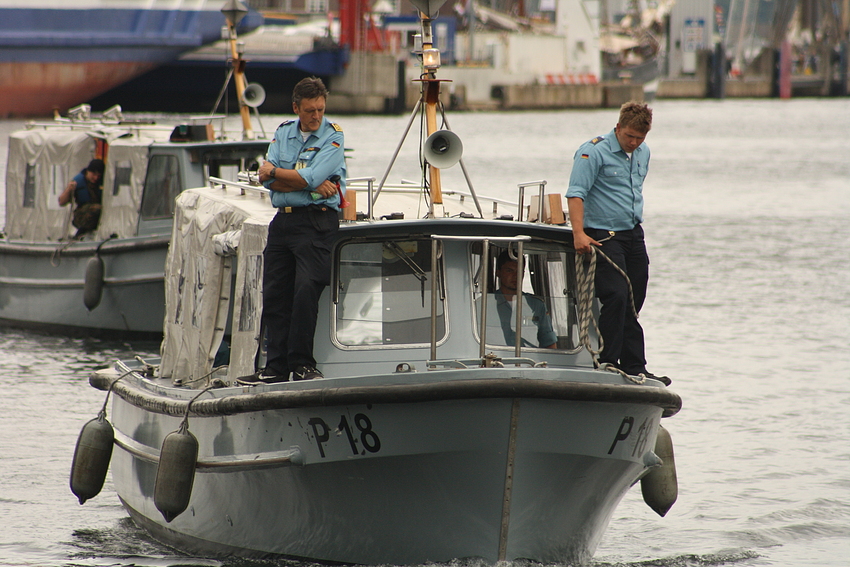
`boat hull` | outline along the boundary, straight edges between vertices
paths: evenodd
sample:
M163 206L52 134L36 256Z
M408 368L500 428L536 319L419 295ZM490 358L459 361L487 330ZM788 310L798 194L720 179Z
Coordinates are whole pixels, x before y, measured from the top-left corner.
M31 243L0 240L0 320L3 324L58 332L113 335L119 333L161 336L164 313L164 267L169 237L156 237L119 239L104 242ZM102 259L104 268L98 303L91 311L85 306L86 270L89 260L97 255ZM99 283L90 281L89 286L95 286Z
M199 391L150 385L127 378L115 385L112 416L118 447L111 462L114 484L122 503L135 520L162 541L193 553L289 557L362 564L411 564L474 557L490 561L521 559L565 563L590 559L619 500L647 470L643 458L653 446L663 408L657 403L642 403L630 396L643 391L659 392L675 401L679 397L660 388L576 382L598 373L575 370L468 369L430 372L416 380L413 387L396 376L326 379L318 383L289 383L256 390L235 388L214 391L215 400L202 400L188 426L201 448L188 510L167 523L154 504L156 456L163 439L181 423L180 407ZM257 403L270 403L264 410L240 411Z
M197 1L171 9L154 9L150 2L94 0L58 3L31 2L25 7L9 0L0 0L0 117L49 116L56 109L63 112L164 63L174 60L184 53L219 39L225 20L220 10L221 3ZM262 23L262 16L252 10L239 24L240 33L255 28Z
M143 61L88 61L84 62L0 62L0 117L48 116L56 109L65 110L89 100L154 68L158 63Z

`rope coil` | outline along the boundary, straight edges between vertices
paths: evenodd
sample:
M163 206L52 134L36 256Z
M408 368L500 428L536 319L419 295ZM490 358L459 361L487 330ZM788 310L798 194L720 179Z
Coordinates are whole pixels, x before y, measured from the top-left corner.
M599 355L604 348L604 341L598 326L597 318L593 316L592 308L595 297L595 282L597 258L597 254L602 256L626 281L628 287L631 310L635 318L639 317L634 301L633 289L628 275L603 252L596 247L592 246L588 261L583 254L576 254L575 259L577 286L577 301L579 325L579 343L591 354L595 367L617 373L633 383L644 384L646 377L635 378L608 363L600 364ZM591 322L598 338L598 349L594 349L589 334L589 329Z

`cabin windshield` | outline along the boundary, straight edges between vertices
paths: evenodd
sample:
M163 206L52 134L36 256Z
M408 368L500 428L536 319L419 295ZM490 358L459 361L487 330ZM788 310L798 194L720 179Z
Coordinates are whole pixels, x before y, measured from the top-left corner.
M185 147L178 151L170 150L171 153L155 153L151 155L147 170L141 207L141 219L146 221L160 219L170 219L174 212L174 200L180 192L187 188L205 185L211 176L236 181L239 171L256 171L262 162L267 143L258 141L246 144L215 146L208 148Z
M573 351L579 347L575 287L574 250L558 243L530 242L523 247L523 264L521 322L521 348L550 348ZM507 245L490 245L486 273L482 265L482 245L477 243L472 246L471 265L473 280L474 325L480 341L482 336L482 297L485 277L487 294L484 334L486 344L495 348L516 348L516 328L517 244L511 244L509 253Z
M356 241L343 245L339 251L337 269L338 299L335 303L335 338L338 343L348 347L388 345L430 344L431 294L434 282L431 271L431 239L402 240ZM437 340L444 338L446 332L443 299L438 299L436 312Z
M173 214L174 200L182 188L179 163L177 156L173 155L157 155L151 157L149 164L145 181L141 211L142 219L170 218Z

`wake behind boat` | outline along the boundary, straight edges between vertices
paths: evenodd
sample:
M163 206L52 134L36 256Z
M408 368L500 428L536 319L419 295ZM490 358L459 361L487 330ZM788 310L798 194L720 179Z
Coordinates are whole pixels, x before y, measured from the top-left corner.
M121 361L90 376L91 385L108 393L103 410L80 433L71 474L71 488L82 503L100 493L110 462L116 492L133 520L163 542L193 554L287 557L328 562L401 565L477 557L489 562L520 559L569 564L590 559L621 497L640 480L646 502L663 516L677 498L671 439L659 422L680 410L681 398L655 379L596 369L592 321L595 299L584 259L577 263L571 233L561 213L563 196L545 194L545 180L520 184L516 203L440 188L439 170L461 161L460 139L451 131L434 129L439 89L434 63L423 77L423 95L410 120L423 111L429 126L423 149L428 187L392 186L376 179L349 179L346 211L333 250L331 285L321 297L314 352L326 377L307 381L241 386L236 380L264 366L260 279L269 223L275 213L266 190L247 174L240 183L214 179L206 186L187 190L178 197L175 228L166 268L166 320L161 360ZM496 265L506 258L517 263L518 289L527 291L506 318L498 300ZM423 18L423 38L430 38L429 19ZM435 56L423 40L423 59ZM525 191L537 192L526 207ZM105 415L111 393L111 424ZM426 1L422 13L435 13Z
M6 178L6 230L0 237L0 323L63 332L91 334L123 332L161 335L164 311L163 272L172 226L175 196L186 188L205 184L211 176L236 179L236 172L258 166L269 144L254 134L247 106L243 104L243 131L226 133L223 117L206 116L173 126L124 120L120 107L113 107L99 116L92 116L90 107L83 104L53 121L33 122L10 136ZM72 225L72 207L59 207L58 198L67 184L93 157L105 161L101 218L96 230L76 238L77 229ZM244 76L236 72L236 83L244 82Z

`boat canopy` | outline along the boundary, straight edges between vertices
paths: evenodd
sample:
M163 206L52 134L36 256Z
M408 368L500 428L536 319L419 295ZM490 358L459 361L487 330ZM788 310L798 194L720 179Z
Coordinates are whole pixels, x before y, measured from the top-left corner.
M106 239L113 235L120 237L135 236L139 219L139 208L148 162L149 147L156 141L167 141L172 128L160 126L107 126L95 128L73 125L51 125L44 127L35 127L14 133L10 136L6 180L6 236L11 239L37 242L62 240L74 235L76 230L71 223L73 206L60 207L58 201L59 196L74 176L86 167L92 158L103 158L107 165L103 182L103 213L94 239Z
M216 354L226 333L231 334L231 367L245 374L253 372L254 358L259 335L262 310L262 256L267 238L268 225L277 211L262 192L251 192L234 202L223 189L218 200L214 192L191 189L179 194L171 243L165 270L166 310L160 372L163 377L182 376L184 381L201 379L211 371Z

